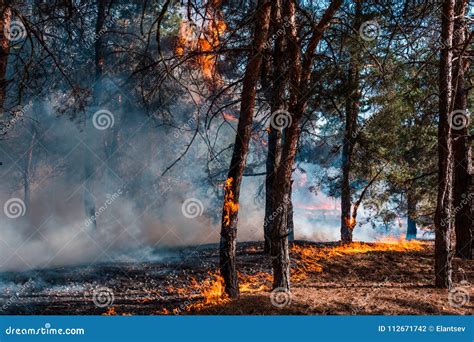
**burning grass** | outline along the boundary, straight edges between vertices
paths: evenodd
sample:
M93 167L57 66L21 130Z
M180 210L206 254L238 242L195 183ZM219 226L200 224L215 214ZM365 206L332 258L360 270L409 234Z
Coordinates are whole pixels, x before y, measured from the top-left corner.
M308 243L302 244L293 244L291 247L291 262L292 260L291 281L294 283L302 282L318 273L324 272L324 268L323 263L331 259L353 254L362 254L378 252L397 252L422 251L427 245L423 242L414 240L410 241L387 238L380 242L372 243L354 242L349 244L328 246L321 246ZM175 289L178 294L186 296L193 292L199 292L202 300L186 306L184 311L199 311L211 305L222 304L231 301L227 297L224 291L223 279L218 273L208 272L208 278L200 282L192 278L190 286L186 289ZM248 293L252 294L271 290L272 277L270 273L260 271L258 272L248 273L238 272L240 293ZM249 250L255 254L256 250L254 247Z
M159 262L92 265L86 268L74 267L43 271L37 280L36 273L19 273L7 275L12 283L22 284L30 279L37 283L49 284L45 291L35 288L21 294L5 313L12 314L97 314L114 315L139 314L144 315L159 314L317 314L465 314L473 311L472 303L462 307L454 307L449 304L447 290L433 288L433 242L427 242L388 239L375 243L356 242L351 244L302 242L298 241L291 244L292 304L284 308L276 308L271 304L270 293L272 282L270 258L263 253L263 244L255 242L238 243L237 256L241 299L231 300L225 296L222 278L215 269L219 256L218 245L181 247L167 251L168 257ZM455 285L472 283L474 266L472 262L455 258L453 268ZM95 306L92 299L92 290L98 286L105 286L114 293L115 300L111 308L100 308ZM1 300L6 301L12 296L7 293ZM85 295L83 288L90 289Z
M390 238L376 243L366 243L358 242L344 245L330 243L294 242L291 247L292 279L292 304L283 308L276 308L271 304L270 295L271 276L267 272L259 284L268 284L267 289L251 293L243 293L240 299L221 305L208 306L194 313L223 315L232 314L296 314L300 315L317 314L341 314L345 315L364 314L390 315L397 314L469 314L473 310L472 301L462 306L451 306L448 291L433 287L433 243L429 241L407 241ZM465 285L472 283L473 262L455 258L453 266L455 286L460 287L474 295L472 288L468 289ZM240 248L239 253L240 260L244 259L239 268L243 273L253 269L246 267L252 259L248 252L252 248ZM250 277L251 283L255 284L260 280ZM260 262L269 263L264 258L260 257ZM244 280L240 286L247 286Z
M410 241L387 238L380 242L372 243L355 242L347 244L322 248L314 245L304 244L306 245L298 245L294 244L291 248L293 259L291 279L295 283L306 279L312 274L322 272L323 268L321 261L327 260L336 257L353 254L359 254L375 252L396 252L419 251L425 249L425 243L414 240Z

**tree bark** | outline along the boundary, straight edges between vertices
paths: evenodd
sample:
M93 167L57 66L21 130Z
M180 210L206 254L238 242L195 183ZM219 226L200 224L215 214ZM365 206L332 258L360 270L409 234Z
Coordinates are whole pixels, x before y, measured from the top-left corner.
M273 192L276 169L280 162L281 154L282 132L274 127L270 123L268 129L269 133L268 138L268 147L266 165L266 173L265 188L266 192L264 226L264 253L270 254L271 246L271 242L270 235L273 218L272 218L279 205L275 203L273 197ZM272 114L280 110L284 109L284 91L287 84L287 75L285 71L285 46L286 42L284 34L278 34L276 39L272 57L273 63L273 82L270 95L271 99L270 103L270 107ZM275 0L272 5L272 14L274 26L273 32L276 32L284 26L282 19L282 0Z
M290 263L288 245L288 211L289 193L291 186L291 179L298 141L301 131L300 121L304 114L307 103L307 94L309 87L314 56L314 52L335 13L342 3L342 0L333 0L316 26L310 39L303 58L301 58L300 42L298 38L295 16L296 6L293 0L284 0L285 16L289 22L287 39L293 43L287 46L291 68L290 73L290 89L289 112L292 118L291 125L285 129L281 161L277 169L273 192L274 203L282 204L283 210L275 212L271 234L271 255L273 271L273 289L279 288L289 290L290 286Z
M238 121L237 133L231 162L224 191L224 200L221 230L220 251L220 268L221 274L224 280L225 291L229 297L234 298L239 297L239 291L235 257L236 251L236 244L237 224L239 200L240 188L244 170L250 142L256 95L256 90L262 59L261 53L268 38L271 3L269 0L259 0L257 6L254 34L252 46L252 50L250 54L243 81L243 85L239 123Z
M345 108L346 114L342 155L342 173L341 196L341 243L350 243L353 239L353 230L356 225L356 220L351 216L352 199L352 194L350 182L350 175L356 135L357 129L357 121L359 113L360 101L359 79L360 79L358 47L351 46L349 66L347 78L347 95ZM354 20L354 32L359 32L360 23L360 19L362 12L362 6L361 1L357 0L356 4Z
M417 233L417 228L415 219L416 215L416 209L417 203L412 189L407 190L407 227L406 240L409 240L416 239Z
M453 205L455 212L455 220L454 224L455 228L456 244L455 252L456 256L466 259L472 259L473 239L473 228L470 221L470 212L469 193L470 181L469 162L471 157L470 144L467 125L463 124L459 129L453 129L453 135L452 139L454 159L454 182ZM465 55L466 39L466 23L464 18L467 4L467 0L456 0L456 17L454 25L454 35L453 42L455 63L453 69L454 81L455 89L453 110L458 113L462 112L466 113L466 123L467 121L467 93L465 75L466 66L468 66L468 60Z
M293 211L292 194L293 184L293 180L291 180L290 187L288 195L288 200L287 207L288 205L287 214L288 238L289 242L291 242L295 240L294 228Z
M5 105L6 97L7 81L6 76L8 63L8 59L10 48L10 43L7 36L4 34L10 29L11 17L12 14L10 5L10 1L0 0L1 17L0 20L0 118L1 120L4 116Z
M103 74L104 67L105 61L105 54L103 40L103 32L101 32L104 27L106 16L107 0L99 0L97 3L97 18L95 30L96 35L95 46L94 44L95 52L95 60L96 76L95 95L100 97L100 91L101 87L97 83L101 78Z
M438 136L438 185L437 206L435 216L435 286L442 288L451 288L452 284L452 256L451 240L452 226L451 219L452 183L453 163L451 137L451 131L449 123L449 116L451 108L452 96L452 51L454 20L454 0L444 0L442 8L441 23L441 37L443 45L441 52L439 71L439 113Z

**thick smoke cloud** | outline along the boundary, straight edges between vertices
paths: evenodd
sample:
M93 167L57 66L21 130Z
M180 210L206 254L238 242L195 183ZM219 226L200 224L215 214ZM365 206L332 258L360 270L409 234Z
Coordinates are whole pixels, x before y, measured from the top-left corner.
M161 174L181 154L192 139L198 121L196 107L188 101L177 101L169 110L174 113L175 128L157 124L155 118L127 103L120 106L111 102L101 108L113 113L113 126L103 130L94 128L91 115L98 108L88 108L88 115L71 120L57 113L54 102L36 103L30 108L23 119L15 124L0 143L1 170L2 180L0 201L2 205L12 198L24 199L25 167L31 144L31 167L29 173L30 199L24 216L10 219L2 212L0 216L1 235L0 270L19 270L117 260L149 260L159 257L155 250L160 247L215 243L219 241L222 187L218 182L210 183L208 169L209 147L199 135L183 158L166 175ZM322 193L314 194L307 189L317 175L307 164L308 174L294 173L295 238L319 241L335 241L339 239L339 203ZM239 241L263 240L264 206L262 187L264 176L245 177L242 187L238 237ZM219 145L216 151L232 144L234 131L231 123L219 128ZM84 191L90 191L95 203L97 230L84 210ZM355 238L367 241L377 238L372 228L367 225L356 229ZM84 177L84 162L88 157L94 167L90 183L86 188ZM183 206L192 199L197 201L197 214L185 215ZM222 171L228 167L228 158L224 155L214 167ZM107 148L112 142L117 145L112 154L107 154ZM258 154L258 140L252 144L252 153ZM31 128L32 121L36 130L34 138ZM216 126L209 129L216 132Z

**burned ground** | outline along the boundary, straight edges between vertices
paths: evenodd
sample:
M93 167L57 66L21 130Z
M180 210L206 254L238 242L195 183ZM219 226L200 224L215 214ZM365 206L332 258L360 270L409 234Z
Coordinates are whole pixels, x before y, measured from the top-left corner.
M110 263L21 272L7 272L2 274L3 283L0 300L3 314L116 314L120 315L167 314L246 314L255 315L294 314L298 315L341 314L425 314L429 315L448 314L471 314L473 310L472 297L473 261L454 259L455 292L433 288L433 242L356 243L342 247L337 243L315 243L299 241L292 244L292 295L282 293L278 298L271 294L270 260L263 253L263 243L242 243L238 246L241 298L236 300L222 298L223 290L220 277L215 273L218 262L218 249L216 245L157 250L155 254L163 256L160 261Z

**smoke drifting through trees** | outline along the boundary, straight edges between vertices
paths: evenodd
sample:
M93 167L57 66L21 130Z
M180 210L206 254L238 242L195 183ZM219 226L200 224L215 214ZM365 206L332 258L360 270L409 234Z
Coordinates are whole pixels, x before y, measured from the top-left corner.
M239 289L235 256L236 241L264 239L273 267L273 288L290 289L289 239L293 230L297 239L338 240L349 243L354 239L370 240L381 233L430 238L436 224L436 285L449 287L453 243L450 232L456 232L456 255L472 259L472 214L464 201L469 195L472 130L468 119L460 130L452 128L453 111L467 112L473 101L468 87L472 75L470 22L461 19L472 11L465 0L447 0L432 8L416 2L380 4L370 1L312 3L289 0L261 1L162 1L151 3L104 0L69 3L2 2L0 68L1 146L2 204L15 197L25 214L17 218L1 216L2 240L7 244L0 249L1 269L22 269L127 257L154 258L153 247L221 242L221 269L228 295L237 298ZM439 70L439 92L434 88ZM434 30L425 27L439 27L441 39Z

